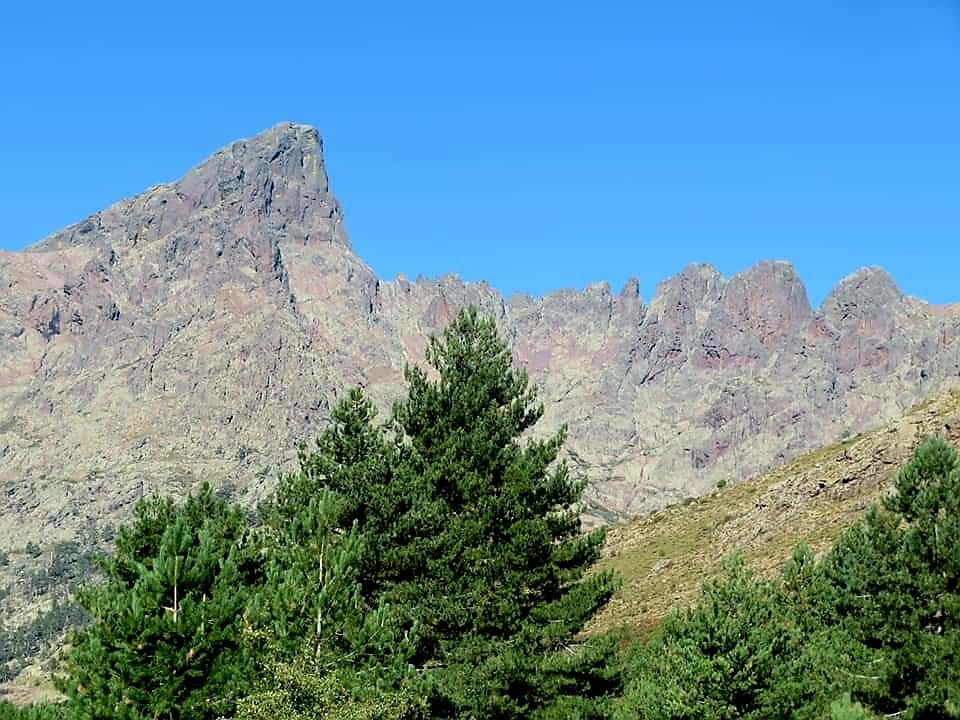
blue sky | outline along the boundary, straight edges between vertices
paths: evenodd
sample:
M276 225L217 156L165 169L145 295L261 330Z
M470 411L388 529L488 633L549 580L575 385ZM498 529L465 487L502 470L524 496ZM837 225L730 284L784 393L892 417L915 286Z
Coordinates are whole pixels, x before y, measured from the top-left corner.
M960 300L960 0L873 0L609 2L416 2L405 2L161 3L27 3L0 11L0 248L17 249L155 182L172 180L222 145L286 119L314 124L325 137L328 169L356 250L382 277L455 272L468 279L485 279L502 290L536 293L607 279L616 289L630 276L638 276L647 299L657 282L693 261L710 261L729 274L767 257L795 262L815 303L843 276L863 264L883 264L907 292L938 302Z

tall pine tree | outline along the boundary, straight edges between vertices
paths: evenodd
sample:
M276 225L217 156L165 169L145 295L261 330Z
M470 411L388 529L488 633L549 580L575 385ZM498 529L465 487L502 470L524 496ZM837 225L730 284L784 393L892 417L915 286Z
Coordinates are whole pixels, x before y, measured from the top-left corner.
M354 526L345 532L336 525L346 501L327 487L309 493L313 480L303 470L283 477L277 497L261 507L263 523L257 530L259 550L262 557L263 581L252 604L251 616L266 644L262 658L267 666L298 667L310 667L322 674L338 673L343 684L364 691L380 691L396 685L411 673L410 659L415 644L410 630L399 628L383 599L368 604L361 589L362 560L367 554L365 537ZM292 678L298 675L283 671L274 676Z
M843 625L879 659L859 673L873 678L867 688L855 696L880 714L907 718L960 717L960 456L946 441L936 437L923 443L897 475L893 492L867 514L865 521L847 530L822 564L824 621Z
M599 556L603 531L581 534L579 515L584 479L574 478L559 457L565 434L563 430L543 440L532 437L532 429L544 412L524 371L516 367L492 320L481 318L473 308L462 311L440 338L433 338L426 353L433 372L408 367L409 396L395 406L389 430L377 425L370 403L356 390L336 410L333 424L320 438L314 453L301 455L300 487L280 488L280 498L326 488L346 499L338 522L345 533L356 527L368 542L361 573L364 594L370 604L386 598L401 622L418 631L414 662L422 669L434 716L483 718L600 717L619 684L612 640L581 642L573 639L589 619L610 597L617 581L609 573L585 574ZM289 503L287 513L296 514L296 503Z

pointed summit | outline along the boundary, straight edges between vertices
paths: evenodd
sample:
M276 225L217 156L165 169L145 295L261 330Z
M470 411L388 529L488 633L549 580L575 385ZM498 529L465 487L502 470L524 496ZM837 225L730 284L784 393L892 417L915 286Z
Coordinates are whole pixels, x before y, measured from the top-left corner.
M779 261L762 261L734 275L725 285L720 299L706 324L707 342L703 345L707 366L713 367L733 359L737 362L762 358L789 340L813 316L805 288L791 263Z
M328 241L350 247L343 228L340 206L330 191L322 153L322 143L316 128L285 121L251 138L237 141L221 149L191 170L177 182L156 186L133 198L122 201L38 243L31 250L50 250L73 246L111 247L120 250L161 241L181 246L209 238L229 242L229 235L235 234L247 241L258 235L267 234L309 244Z
M870 314L880 309L901 303L906 297L886 270L878 266L862 267L841 280L824 301L821 309L826 318L836 317L842 319L854 314L861 315L865 313Z
M720 272L711 263L689 263L678 273L657 283L654 294L654 300L667 296L680 291L689 291L700 297L709 292L714 292L726 282Z
M662 321L669 325L677 324L692 327L696 324L696 312L712 306L719 298L726 281L718 270L710 263L690 263L677 274L657 284L651 303L651 313Z
M732 276L725 288L721 305L733 315L741 318L750 325L767 328L764 332L783 332L807 320L813 315L805 287L792 264L784 261L762 261Z
M207 187L212 178L226 184L223 189L228 190L258 180L282 180L310 194L330 192L323 161L323 145L317 130L310 126L286 122L278 124L251 138L239 140L220 150L188 173L177 185L182 189L202 198L211 188Z

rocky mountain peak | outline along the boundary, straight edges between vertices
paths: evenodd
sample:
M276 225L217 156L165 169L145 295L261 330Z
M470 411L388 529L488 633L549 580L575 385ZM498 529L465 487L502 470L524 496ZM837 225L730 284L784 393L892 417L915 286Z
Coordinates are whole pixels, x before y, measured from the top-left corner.
M655 290L653 302L661 298L670 297L680 294L699 298L716 293L724 283L723 275L710 263L690 263L678 273L658 283Z
M770 345L787 333L791 332L799 325L808 321L813 314L806 290L793 265L782 261L763 261L733 276L725 286L720 305L725 315L732 319L734 327L754 333L763 345Z
M667 326L693 328L720 296L726 281L716 268L707 263L694 263L688 265L679 273L657 284L655 292L650 304L651 318L657 318L657 322Z
M635 277L630 277L625 283L619 294L620 300L635 300L640 298L640 290L639 279Z
M191 171L175 185L178 191L193 199L195 207L204 208L222 204L240 203L247 210L263 214L293 212L295 217L316 208L317 203L329 205L339 216L339 209L329 193L329 183L324 167L322 142L315 127L283 122L247 140L237 141L222 149Z
M876 309L902 303L906 298L887 271L878 266L862 267L841 280L825 299L822 308L825 315L836 315L843 316L864 309Z
M257 135L222 148L174 183L157 185L138 196L120 202L54 234L28 250L35 252L82 246L108 248L121 252L161 242L167 246L166 254L177 254L207 238L219 257L231 242L268 249L263 235L281 236L308 244L330 242L350 247L343 229L341 208L330 190L323 159L322 143L316 128L283 122Z

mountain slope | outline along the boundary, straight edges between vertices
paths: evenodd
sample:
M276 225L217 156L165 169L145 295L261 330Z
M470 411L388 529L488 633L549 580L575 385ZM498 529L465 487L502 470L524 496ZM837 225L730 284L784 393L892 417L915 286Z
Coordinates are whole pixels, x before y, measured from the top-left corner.
M636 280L614 294L605 283L536 298L520 295L505 299L489 286L455 278L382 281L355 255L346 236L341 209L329 189L318 133L310 127L285 123L220 151L179 180L118 203L20 253L0 253L0 547L19 547L28 540L68 538L82 527L118 523L138 496L155 488L180 495L204 476L252 498L267 490L277 469L292 460L296 443L317 433L337 392L359 382L385 408L401 392L403 364L421 362L427 336L441 328L462 304L473 303L494 317L543 392L547 410L542 431L569 424L569 457L592 481L589 493L594 517L609 519L645 513L710 489L720 480L738 481L840 437L889 419L960 374L960 313L904 296L882 269L866 268L842 281L817 311L791 265L767 261L727 279L707 265L693 265L660 284L649 303L641 301Z
M625 626L641 633L655 626L672 607L689 604L698 596L702 582L719 571L723 560L736 551L743 552L749 564L764 574L780 568L797 544L805 543L818 552L828 548L844 528L859 519L869 505L879 499L899 469L922 440L937 434L960 446L960 389L937 394L890 423L842 442L803 455L773 471L693 501L674 506L635 522L611 528L601 566L616 569L624 577L624 585L608 606L595 619L590 632Z
M860 519L869 504L879 499L895 474L920 442L934 434L960 445L960 388L939 393L911 409L906 415L879 428L801 456L774 471L610 529L600 567L615 569L624 579L622 588L586 629L587 634L622 628L632 635L645 636L673 608L689 604L697 598L703 581L719 572L724 559L736 551L743 552L749 564L763 575L779 570L797 543L806 543L816 551L826 550L844 528ZM0 691L19 705L59 697L51 685L48 660L58 647L41 648L41 654L19 677L0 686ZM4 617L22 625L39 610L49 608L48 599L34 600L40 607L22 609L22 599L7 597L4 601ZM9 567L1 573L6 581L15 575L37 577L37 564L26 573L13 573Z

